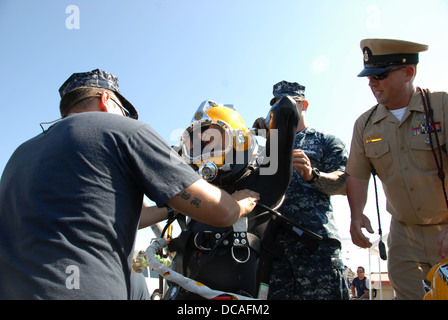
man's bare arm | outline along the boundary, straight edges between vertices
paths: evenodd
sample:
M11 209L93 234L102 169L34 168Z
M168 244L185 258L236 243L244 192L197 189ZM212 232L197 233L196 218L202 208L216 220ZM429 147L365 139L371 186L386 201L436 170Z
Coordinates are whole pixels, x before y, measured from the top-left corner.
M168 209L164 207L160 208L156 206L150 206L144 199L139 222L139 227L137 228L142 229L151 226L167 219L168 217Z
M363 214L364 207L367 201L367 193L369 181L365 180L358 179L350 176L347 182L347 198L349 203L351 214L351 218L350 231L353 243L358 246L362 248L369 248L372 244L368 238L363 234L362 229L366 229L370 234L374 233L369 218Z
M320 178L315 182L313 184L314 187L323 193L330 195L347 195L346 188L346 183L348 174L342 171L335 171L330 173L321 172Z
M321 192L330 195L346 195L346 183L348 174L343 171L338 170L330 173L320 172L320 176L317 181L313 182L313 186ZM296 148L293 152L293 165L294 167L302 177L306 181L310 181L313 177L313 168L311 162L309 158L304 151Z
M218 227L225 227L233 225L239 218L251 212L254 208L259 199L259 194L249 190L241 190L245 194L240 194L240 201L236 201L232 196L223 190L216 187L201 179L191 185L183 190L167 202L170 207L198 221Z

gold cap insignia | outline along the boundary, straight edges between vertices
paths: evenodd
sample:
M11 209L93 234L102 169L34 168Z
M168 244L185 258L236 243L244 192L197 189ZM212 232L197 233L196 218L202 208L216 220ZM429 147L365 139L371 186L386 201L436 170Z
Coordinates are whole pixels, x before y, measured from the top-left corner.
M369 61L369 55L367 50L365 50L364 53L364 61L367 62Z

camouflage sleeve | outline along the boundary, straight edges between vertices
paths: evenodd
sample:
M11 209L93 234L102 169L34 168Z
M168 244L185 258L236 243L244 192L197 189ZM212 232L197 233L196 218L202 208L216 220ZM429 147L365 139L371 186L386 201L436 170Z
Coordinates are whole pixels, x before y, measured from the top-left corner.
M325 140L324 151L325 156L323 160L321 172L321 177L313 184L316 189L328 195L346 195L346 180L348 175L344 171L348 156L348 154L345 148L345 144L339 139L331 135L327 135Z
M329 173L337 171L344 171L347 161L348 157L348 153L345 147L344 142L335 136L329 135L326 139L324 150L326 156L323 160L323 166L322 171Z

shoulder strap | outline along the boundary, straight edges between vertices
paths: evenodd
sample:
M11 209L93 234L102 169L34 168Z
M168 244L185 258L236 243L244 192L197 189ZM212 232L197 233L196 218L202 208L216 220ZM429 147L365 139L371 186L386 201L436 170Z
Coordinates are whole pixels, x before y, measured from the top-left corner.
M370 120L372 116L375 112L377 109L379 105L378 103L372 110L369 115L365 123L362 133L363 135L365 128L366 130L367 125Z
M418 86L417 89L421 94L425 112L426 118L426 124L428 128L428 134L432 152L435 160L438 173L438 178L441 180L445 201L448 209L448 200L446 191L445 180L445 174L443 170L443 162L442 151L437 133L436 124L433 117L433 109L432 109L429 97L429 93L427 89L422 89ZM434 135L438 151L438 156L436 153L433 140L433 135Z

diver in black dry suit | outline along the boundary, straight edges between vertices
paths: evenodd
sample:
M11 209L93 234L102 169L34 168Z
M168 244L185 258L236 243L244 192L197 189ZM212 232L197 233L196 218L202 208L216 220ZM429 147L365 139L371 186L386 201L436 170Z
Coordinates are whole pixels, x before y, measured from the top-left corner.
M177 252L171 268L183 275L204 284L213 289L225 291L256 298L258 294L260 282L269 283L269 262L275 255L273 248L268 248L274 235L270 222L276 218L264 207L275 208L279 206L290 182L292 171L292 153L295 135L299 121L299 116L295 101L289 97L284 97L271 108L265 123L269 129L266 136L265 159L271 158L271 163L259 164L252 157L254 142L241 123L235 123L235 111L221 109L229 106L217 105L209 101L204 102L195 114L189 133L193 142L194 123L200 122L202 126L209 128L213 125L223 131L233 131L234 135L231 142L234 160L238 152L244 153L244 161L235 161L230 165L217 166L211 161L202 161L195 164L194 155L189 153L188 143L184 140L181 144L180 154L191 163L193 167L205 176L213 184L231 193L237 190L250 189L260 194L259 205L248 215L246 220L240 221L232 227L224 228L214 227L192 220L187 223L178 222L183 228L181 234L169 242L169 251ZM202 297L187 291L176 284L170 283L163 299L202 299ZM278 165L276 171L264 175L261 170L275 164L272 160L276 157ZM224 145L222 154L213 153L209 160L229 152ZM277 153L273 155L276 143ZM224 115L229 115L226 120Z

